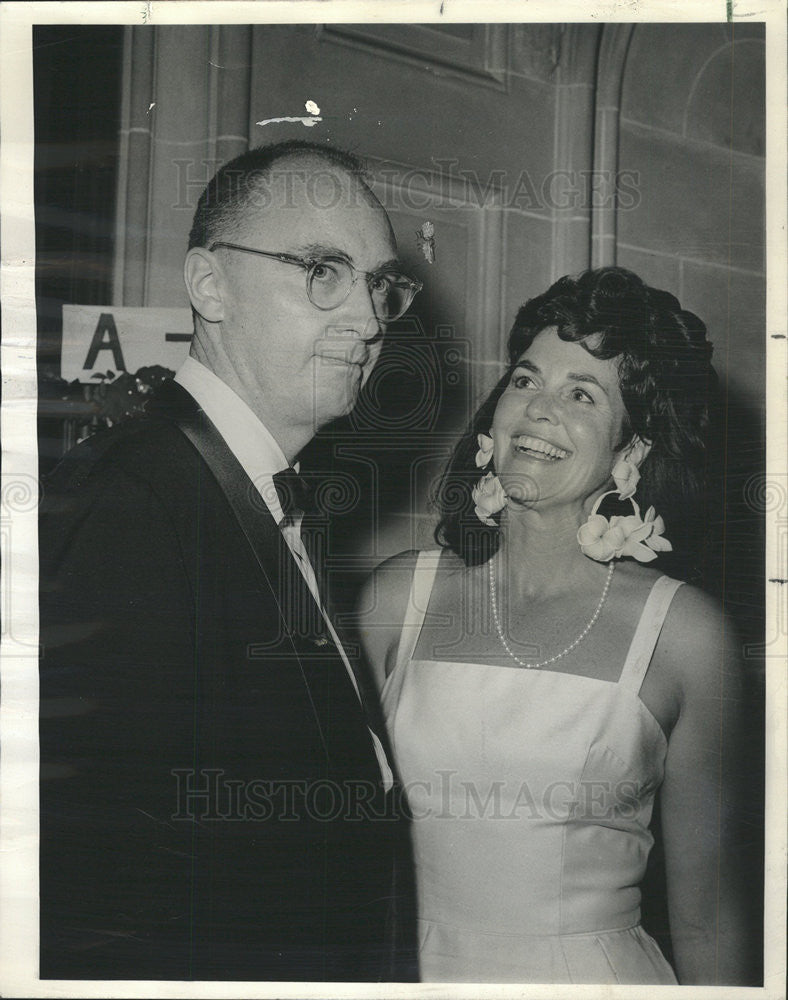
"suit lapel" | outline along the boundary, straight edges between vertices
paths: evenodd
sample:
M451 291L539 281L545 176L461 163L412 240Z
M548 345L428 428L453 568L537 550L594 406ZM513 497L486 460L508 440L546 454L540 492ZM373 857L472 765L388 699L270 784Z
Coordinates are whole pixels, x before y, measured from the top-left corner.
M325 750L332 759L332 744L345 738L354 718L361 723L365 742L369 741L358 697L320 611L281 532L254 485L222 437L191 395L179 383L169 382L162 385L146 408L149 413L174 421L196 449L216 480L250 546L272 598L278 607L285 634L274 655L281 659L283 647L290 648L293 660L303 679ZM342 732L330 724L342 719Z
M282 588L276 584L280 577L294 578L294 574L301 575L276 523L253 483L216 428L191 395L177 382L170 380L160 387L146 408L146 412L174 421L187 437L210 469L248 541L278 604L281 600ZM292 607L288 608L286 603L279 608L289 632L295 632ZM287 566L287 572L281 573L282 565Z

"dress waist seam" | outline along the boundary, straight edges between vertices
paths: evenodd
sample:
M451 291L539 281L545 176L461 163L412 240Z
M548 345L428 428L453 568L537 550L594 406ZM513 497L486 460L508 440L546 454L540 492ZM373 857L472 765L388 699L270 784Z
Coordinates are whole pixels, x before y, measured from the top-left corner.
M486 929L482 932L484 936L521 940L526 938L543 940L556 939L594 937L602 935L620 933L641 927L641 920L639 919L633 923L619 927L609 927L571 932L558 932L550 934L516 933L490 930ZM468 926L451 924L442 920L433 920L426 916L419 916L419 922L446 927L458 931L476 935L479 933L478 928Z

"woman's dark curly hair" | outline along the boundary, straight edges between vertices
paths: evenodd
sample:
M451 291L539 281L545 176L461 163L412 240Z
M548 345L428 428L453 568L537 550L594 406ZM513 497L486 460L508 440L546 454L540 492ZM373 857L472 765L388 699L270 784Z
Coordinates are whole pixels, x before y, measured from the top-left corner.
M619 267L608 267L558 279L546 292L526 302L518 312L508 340L508 369L477 412L456 446L432 499L441 517L435 533L436 542L460 555L469 566L483 562L498 549L498 529L483 526L474 513L471 491L481 474L474 462L479 432L489 433L498 400L509 383L515 364L540 332L553 326L564 341L580 342L595 357L602 359L618 358L619 383L627 415L620 449L636 435L651 443L652 448L640 468L641 476L636 498L642 510L652 504L665 520L666 534L678 552L698 526L691 516L704 489L707 467L707 435L717 379L710 362L712 350L703 321L683 308L672 294L649 287L636 274Z

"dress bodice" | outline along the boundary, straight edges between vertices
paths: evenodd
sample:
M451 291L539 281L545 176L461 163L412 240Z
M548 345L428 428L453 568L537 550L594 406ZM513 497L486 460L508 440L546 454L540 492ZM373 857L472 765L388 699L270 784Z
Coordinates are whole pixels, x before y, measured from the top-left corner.
M514 977L526 981L617 981L620 974L596 973L587 955L573 968L572 950L602 935L615 952L615 938L647 937L639 927L641 882L653 840L649 828L655 792L662 781L667 742L662 729L638 694L671 599L680 583L662 576L651 590L617 683L581 675L487 664L413 658L441 553L424 552L417 563L396 663L381 692L392 745L412 812L424 968L446 979L446 950L456 948L482 965L498 952L503 963L515 961ZM624 978L628 982L674 981L668 965L665 979ZM457 978L477 979L475 964ZM470 961L452 958L449 972ZM511 959L529 941L524 959ZM541 969L555 978L531 978ZM493 975L492 982L512 976Z

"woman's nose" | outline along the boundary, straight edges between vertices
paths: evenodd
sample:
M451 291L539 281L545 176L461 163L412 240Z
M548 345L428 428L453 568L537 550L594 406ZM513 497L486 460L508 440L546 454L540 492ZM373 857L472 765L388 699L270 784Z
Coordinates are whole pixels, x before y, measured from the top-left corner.
M545 420L552 423L557 423L556 402L552 395L543 389L535 392L529 396L528 402L526 408L526 413L529 418L534 421Z

